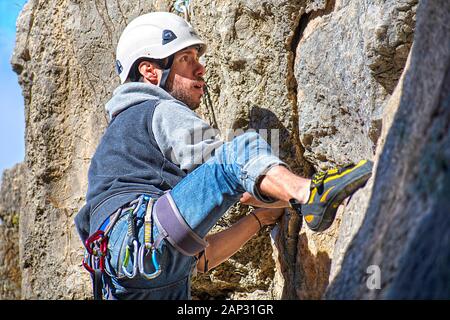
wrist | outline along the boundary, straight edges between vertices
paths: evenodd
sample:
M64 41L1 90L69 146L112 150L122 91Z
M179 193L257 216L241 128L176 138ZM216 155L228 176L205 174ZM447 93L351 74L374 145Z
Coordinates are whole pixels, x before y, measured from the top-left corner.
M254 211L254 213L258 218L262 225L263 226L274 225L285 212L285 208L276 208L278 209L272 208L266 208L264 209L258 209Z
M264 225L261 220L257 215L256 212L253 211L249 214L252 215L254 217L259 226L259 230L258 228L259 231Z
M266 210L254 210L256 211L252 212L258 219L262 227L269 225L271 225L273 222L268 215Z

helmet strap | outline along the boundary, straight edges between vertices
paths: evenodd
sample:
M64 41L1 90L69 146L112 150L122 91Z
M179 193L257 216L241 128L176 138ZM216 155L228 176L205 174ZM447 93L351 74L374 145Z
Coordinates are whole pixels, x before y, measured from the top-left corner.
M164 67L163 66L163 70L160 83L159 82L159 86L163 89L166 90L166 82L170 73L174 58L174 55L172 55L168 57L168 61Z

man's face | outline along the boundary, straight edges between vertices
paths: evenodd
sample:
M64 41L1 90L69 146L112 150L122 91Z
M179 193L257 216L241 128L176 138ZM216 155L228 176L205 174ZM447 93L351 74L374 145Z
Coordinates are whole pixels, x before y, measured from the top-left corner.
M205 73L205 67L199 62L197 49L193 47L190 47L175 53L174 59L169 76L168 77L166 85L167 91L175 98L183 102L193 110L197 109L199 106L204 92L203 88L205 84L203 77Z

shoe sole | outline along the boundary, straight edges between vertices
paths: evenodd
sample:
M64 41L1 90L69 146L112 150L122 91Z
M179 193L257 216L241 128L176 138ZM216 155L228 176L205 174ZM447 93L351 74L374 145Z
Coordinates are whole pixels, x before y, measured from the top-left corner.
M310 229L316 232L322 232L329 228L333 223L339 206L346 198L350 196L360 188L364 186L371 176L372 172L368 171L352 182L345 187L342 191L337 194L330 200L330 204L323 214L322 218L316 227L311 227L308 225Z

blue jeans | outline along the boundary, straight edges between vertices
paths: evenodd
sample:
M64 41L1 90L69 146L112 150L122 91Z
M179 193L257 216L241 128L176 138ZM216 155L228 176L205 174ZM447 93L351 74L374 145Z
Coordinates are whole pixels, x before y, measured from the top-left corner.
M258 200L269 203L276 201L261 194L257 185L260 178L272 167L278 165L285 165L279 158L272 154L270 146L256 133L250 132L241 135L217 148L214 154L208 160L186 176L170 192L172 197L179 211L187 223L202 239L229 208L239 200L242 194L246 191L255 196ZM108 294L109 298L120 299L190 299L190 280L192 272L196 265L196 257L184 256L165 240L161 242L157 249L157 257L162 269L161 275L153 280L147 280L139 275L132 279L124 277L120 267L125 256L127 225L127 214L123 214L118 220L112 229L109 236L109 255L106 265L106 270L111 276L107 286L110 290ZM140 243L143 243L144 233L142 223L143 209L137 213L140 219L137 225ZM146 270L152 270L151 259L146 259L144 263ZM155 226L153 230L155 239L160 232ZM128 267L132 268L132 257Z

